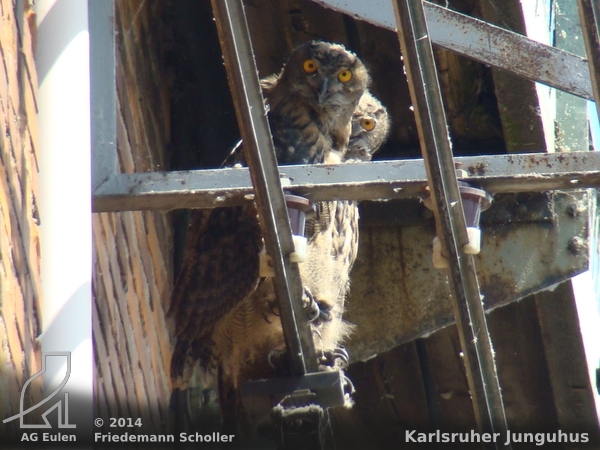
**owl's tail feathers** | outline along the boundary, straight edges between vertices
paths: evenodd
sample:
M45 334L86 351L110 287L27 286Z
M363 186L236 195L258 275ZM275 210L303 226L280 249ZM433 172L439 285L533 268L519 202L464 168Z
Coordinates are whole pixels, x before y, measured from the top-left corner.
M228 434L236 434L244 444L245 438L253 434L250 418L244 408L240 389L235 387L231 379L224 374L219 368L218 375L218 395L222 421L222 432Z
M170 371L172 389L179 389L183 390L187 388L197 363L199 363L201 368L205 371L214 370L214 358L211 349L211 341L208 342L202 339L197 338L191 341L181 336L179 336L172 355Z
M187 389L189 380L191 375L192 368L186 363L188 359L189 349L189 343L178 339L172 355L170 368L171 384L172 390L178 389L183 390Z

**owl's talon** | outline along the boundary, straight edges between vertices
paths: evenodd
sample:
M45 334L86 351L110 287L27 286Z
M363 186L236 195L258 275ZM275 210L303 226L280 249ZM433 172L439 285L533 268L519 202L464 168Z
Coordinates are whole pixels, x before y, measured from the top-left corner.
M280 317L280 315L279 313L275 311L276 302L268 302L268 307L270 311L274 316L279 317Z
M306 312L308 322L312 322L316 320L316 319L320 317L320 309L318 304L315 300L312 294L308 288L304 286L304 292L302 300L303 300L304 308Z
M343 375L343 385L344 393L347 394L351 395L355 393L356 391L354 386L351 380L345 375Z
M343 347L339 347L332 350L326 351L321 359L321 367L325 370L329 370L336 367L344 369L348 366L349 360L349 354Z
M263 319L266 323L271 324L273 323L269 320L269 319L266 312L263 312Z
M285 350L275 349L273 349L268 353L267 358L268 363L272 368L276 370L280 368L282 359L284 359L281 357L285 354Z
M331 321L332 317L330 313L331 307L327 307L328 305L324 308L314 297L308 288L304 287L303 301L304 305L304 309L306 310L308 323L311 323L317 321L324 322Z
M324 310L319 308L319 319L324 322L333 320L332 319L331 314L328 312Z
M333 350L333 352L334 358L339 359L343 362L344 366L347 366L349 362L349 355L346 349L342 347L338 347Z
M276 350L272 350L272 351L268 353L267 357L267 361L270 367L274 369L276 369L274 362L273 364L274 351Z

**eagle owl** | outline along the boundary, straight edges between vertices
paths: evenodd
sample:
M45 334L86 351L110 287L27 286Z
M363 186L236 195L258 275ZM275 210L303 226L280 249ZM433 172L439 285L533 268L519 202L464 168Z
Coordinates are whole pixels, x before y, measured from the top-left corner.
M186 388L187 370L197 360L206 369L219 367L220 385L237 390L239 383L251 378L270 376L274 372L269 357L275 349L284 349L283 340L272 280L259 277L258 268L262 237L255 210L251 205L194 212L182 268L174 290L169 313L173 317L177 341L171 364L173 387ZM313 41L296 48L267 94L268 117L279 164L311 164L343 161L352 135L352 119L369 83L368 71L357 57L340 45ZM313 323L317 348L324 351L333 349L347 330L341 319L349 272L356 256L358 216L354 202L323 202L316 205L317 212L307 225L310 231L307 260L299 266L308 305L317 305L321 312ZM325 270L318 266L325 262L330 266ZM228 395L221 389L221 397Z
M354 112L352 118L352 129L348 149L345 155L345 160L348 161L356 160L361 161L370 161L373 155L381 146L387 138L390 128L390 121L386 108L371 93L367 91L362 96L357 107Z
M357 254L358 232L358 210L356 201L317 202L315 215L307 220L305 235L309 238L306 261L299 265L305 294L318 304L318 308L325 312L326 319L320 318L311 322L316 350L321 357L321 370L344 368L348 356L339 346L352 327L342 320L346 295L349 285L349 274ZM278 313L272 279L262 279L254 292L246 298L217 325L214 335L215 347L220 349L219 397L226 423L236 422L243 413L238 386L244 380L266 378L278 375L282 371L272 361L274 352L284 353L285 348L281 326L277 317ZM352 117L352 134L343 162L368 161L384 142L390 127L387 111L370 93L365 92ZM263 89L268 93L278 78L272 77L262 81ZM241 154L239 148L234 153Z

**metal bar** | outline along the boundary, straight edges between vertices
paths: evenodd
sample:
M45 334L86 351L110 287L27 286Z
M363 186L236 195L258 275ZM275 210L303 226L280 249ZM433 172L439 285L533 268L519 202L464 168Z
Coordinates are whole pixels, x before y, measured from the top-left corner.
M465 221L450 142L433 53L426 23L422 0L394 0L394 6L406 72L417 121L417 125L437 222L442 232L441 239L449 261L448 277L452 295L452 302L477 423L481 431L499 432L504 436L507 430L506 417L480 290L472 256L465 254L462 248L468 241ZM497 449L503 444L495 443Z
M88 2L89 16L90 52L91 122L92 150L92 187L93 193L103 183L116 174L118 165L116 134L116 112L117 108L115 38L114 27L114 4L113 0L90 1Z
M580 19L588 61L591 84L598 114L600 118L600 6L597 1L591 0L578 0L578 7Z
M239 125L245 147L245 151L256 196L256 202L267 250L272 259L275 273L275 288L281 311L281 321L286 344L289 354L293 375L302 375L317 369L317 361L311 332L307 321L303 319L301 300L302 288L298 265L290 262L289 256L294 250L290 225L283 193L269 126L266 117L262 95L247 23L243 6L241 0L212 0L212 4Z
M133 210L171 210L181 208L207 208L239 205L254 199L253 189L248 169L218 169L209 170L120 174L96 190L93 201L93 212L111 212ZM540 192L559 189L563 190L600 187L600 152L547 153L502 155L491 155L455 158L470 175L463 180L480 186L490 193ZM308 195L315 201L342 199L364 200L386 198L413 198L422 195L427 179L422 159L331 165L286 166L280 168L292 181L292 189L299 194Z
M430 31L430 39L437 46L489 65L506 70L526 78L587 99L593 99L587 60L576 55L532 40L524 36L490 24L486 22L425 1L424 6ZM340 11L382 27L395 31L397 25L392 21L393 13L389 0L372 0L368 2L361 0L312 0L322 5Z
M304 390L308 389L316 394L320 405L323 407L332 407L344 405L344 374L340 371L331 371L329 372L318 372L296 377L283 377L248 381L242 385L242 395L245 403L250 402L254 402L267 401L268 406L266 409L268 412L286 396L295 391Z

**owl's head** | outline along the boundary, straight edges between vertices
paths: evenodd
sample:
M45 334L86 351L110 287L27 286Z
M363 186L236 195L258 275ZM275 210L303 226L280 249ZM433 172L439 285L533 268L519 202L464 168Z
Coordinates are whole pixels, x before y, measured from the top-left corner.
M336 111L340 108L351 107L352 111L370 82L367 70L358 57L341 45L317 41L306 43L295 49L285 66L280 76L279 84L285 84L291 93L299 95L306 101L313 104L316 108Z
M352 116L352 130L347 151L345 155L345 160L358 160L369 161L375 153L385 141L390 131L390 120L386 109L370 92L366 91L362 96Z

